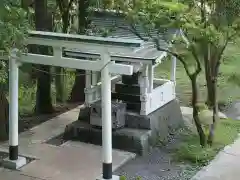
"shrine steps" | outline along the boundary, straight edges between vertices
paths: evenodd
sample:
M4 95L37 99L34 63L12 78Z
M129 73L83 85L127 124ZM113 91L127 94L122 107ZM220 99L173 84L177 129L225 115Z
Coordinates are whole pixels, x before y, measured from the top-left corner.
M126 108L128 111L137 112L135 113L140 113L141 107L140 95L126 94L114 92L112 92L112 100L120 100L124 102L125 104L126 102Z
M126 81L116 83L115 86L115 91L112 92L112 100L120 100L126 103L126 109L130 111L137 112L135 113L140 113L141 108L140 91L140 86L135 84L129 85L131 84L124 84L123 82L127 81L125 80Z
M137 81L135 80L133 81L134 76L132 77L125 76L122 80L122 82L120 81L115 84L115 87L113 91L112 92L112 100L120 100L126 103L126 108L128 111L132 111L138 113L140 113L141 109L141 102L140 89L140 85L136 84L129 84L129 83ZM154 84L153 85L154 89L160 85Z

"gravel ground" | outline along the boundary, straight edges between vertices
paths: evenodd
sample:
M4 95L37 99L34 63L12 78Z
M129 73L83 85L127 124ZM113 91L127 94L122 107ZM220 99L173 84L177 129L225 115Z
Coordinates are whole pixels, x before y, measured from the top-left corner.
M2 165L2 161L6 158L8 157L8 153L4 152L0 152L0 168Z
M157 147L153 148L151 152L148 155L144 156L139 156L135 158L135 159L128 162L126 164L115 171L114 174L119 175L125 176L128 180L135 180L137 176L138 177L141 177L141 180L189 180L199 169L188 164L184 164L178 163L173 161L171 154L174 150L174 146L175 148L181 140L180 137L176 136L177 137L171 137L170 140L165 146L161 147Z

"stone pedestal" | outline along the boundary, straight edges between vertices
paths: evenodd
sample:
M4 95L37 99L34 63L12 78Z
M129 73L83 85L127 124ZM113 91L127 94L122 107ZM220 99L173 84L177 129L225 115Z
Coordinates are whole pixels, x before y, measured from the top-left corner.
M155 144L159 139L163 140L167 138L169 134L173 130L178 128L182 125L183 121L180 106L177 100L173 100L164 106L155 111L147 116L142 116L137 113L131 112L126 112L125 117L125 127L121 129L117 130L112 133L113 148L118 149L124 150L142 155L148 153L151 148L151 145ZM80 120L74 122L66 127L65 134L65 140L73 140L100 145L101 145L102 141L102 133L101 129L95 128L90 125L89 120L89 110L88 108L81 110L80 117L79 115Z
M120 180L120 177L118 176L113 175L112 177L113 178L109 180ZM102 178L101 178L97 178L97 180L106 180Z
M27 164L26 158L24 157L18 157L18 159L16 160L11 160L8 158L4 159L2 163L3 167L7 168L8 169L18 170L20 168Z

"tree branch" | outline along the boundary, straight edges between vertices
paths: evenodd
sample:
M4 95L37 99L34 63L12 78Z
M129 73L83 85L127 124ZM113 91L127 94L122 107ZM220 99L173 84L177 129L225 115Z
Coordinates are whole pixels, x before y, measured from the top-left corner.
M182 64L186 72L186 73L190 78L194 75L196 75L200 73L201 69L201 64L196 52L195 48L192 46L191 45L193 55L197 62L197 70L193 73L191 73L186 62L184 60L179 54L173 52L168 49L161 48L159 42L160 41L156 38L152 39L154 40L157 50L165 52L170 54L178 59ZM132 23L130 26L131 28L120 26L115 25L119 28L123 28L122 29L128 30L134 34L142 40L147 41L148 41L153 37L149 38L144 37L143 38L141 34L137 32L136 28Z
M220 67L222 57L225 50L227 46L230 39L231 38L227 38L224 44L220 50L217 56L216 61L214 65L214 75L217 76L219 65Z
M180 55L176 53L171 51L168 49L161 48L159 43L156 43L156 46L157 50L165 52L169 54L170 54L178 59L182 64L186 72L189 77L192 77L193 74L191 73L190 72L188 68L188 66L186 62L184 60Z
M197 52L193 44L190 44L190 46L191 52L196 61L197 65L197 68L195 72L194 71L194 75L195 73L196 75L200 73L202 69L201 67L201 63L199 57L198 58ZM182 31L181 30L182 36L185 36L183 37L187 39L183 41L188 41L185 43L189 43L190 42L189 39L188 35Z
M191 52L196 61L197 65L197 68L194 74L199 74L200 73L202 68L201 67L201 63L199 58L198 57L196 50L192 44L190 47L191 48Z

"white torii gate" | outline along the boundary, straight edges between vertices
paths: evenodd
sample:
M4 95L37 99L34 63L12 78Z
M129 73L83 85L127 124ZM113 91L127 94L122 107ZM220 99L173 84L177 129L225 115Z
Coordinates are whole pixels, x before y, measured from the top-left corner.
M103 163L103 179L116 179L112 175L112 131L111 108L111 73L125 75L132 75L133 71L133 66L131 65L121 64L111 61L111 54L128 54L142 47L143 41L139 40L131 40L112 38L106 38L81 35L75 35L47 32L31 31L27 40L27 44L45 45L53 47L53 56L28 53L22 54L19 58L17 54L18 49L13 49L10 55L9 64L9 68L10 72L9 76L10 96L10 106L9 129L9 163L13 163L16 169L17 169L26 164L26 159L19 157L18 150L18 66L22 63L29 63L47 65L78 69L82 69L92 71L101 71L101 82L102 110L102 133ZM62 54L63 48L75 48L79 49L83 52L87 51L88 52L98 53L101 55L101 59L95 61L63 57Z

